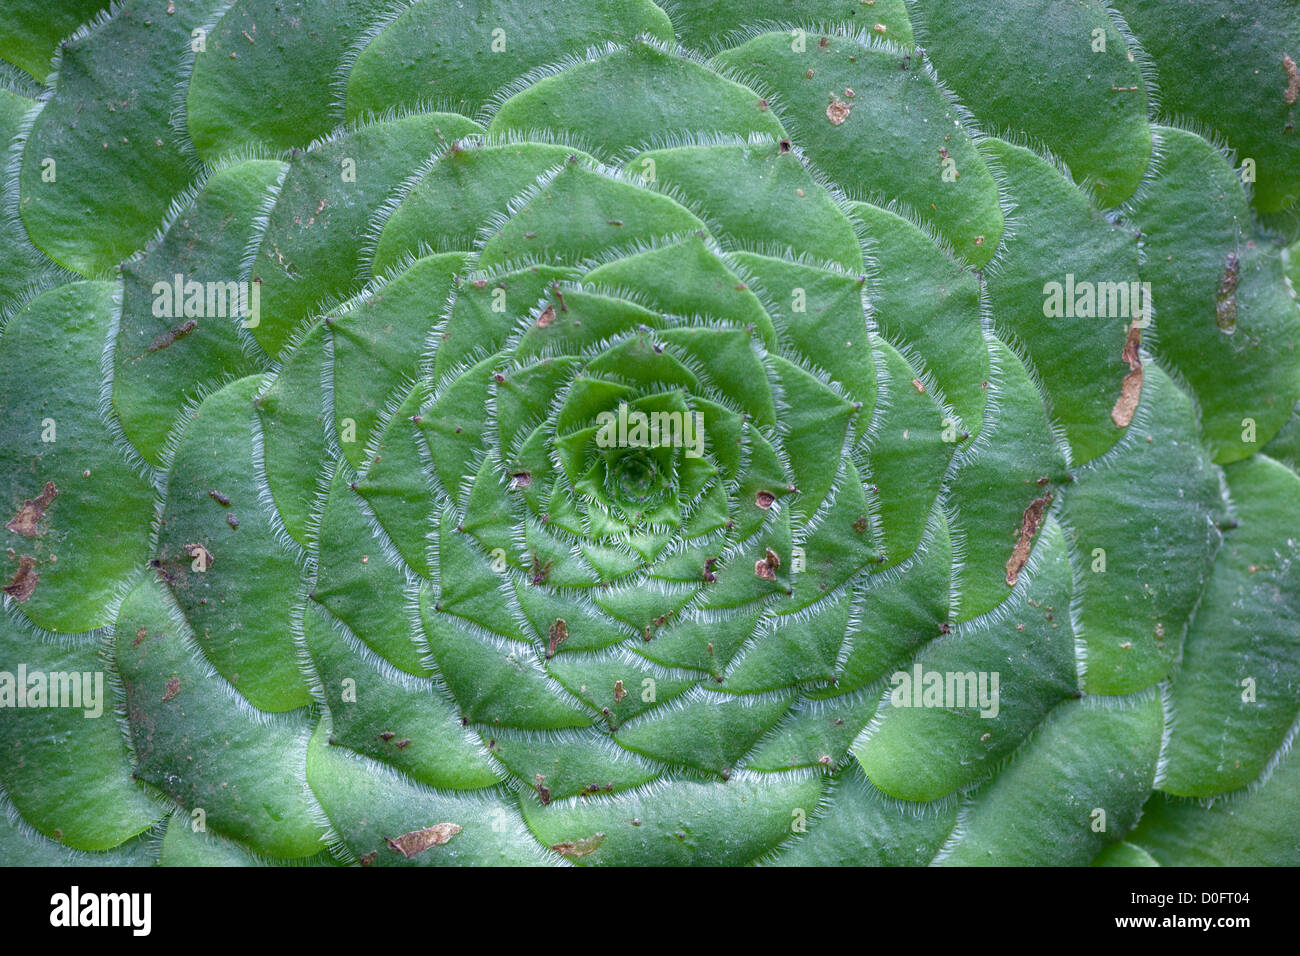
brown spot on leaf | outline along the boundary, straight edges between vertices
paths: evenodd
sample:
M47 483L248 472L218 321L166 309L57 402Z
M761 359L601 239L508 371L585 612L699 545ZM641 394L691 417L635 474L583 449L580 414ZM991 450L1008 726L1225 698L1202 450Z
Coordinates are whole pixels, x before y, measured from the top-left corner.
M39 579L39 574L35 570L36 562L35 558L29 555L22 555L19 559L19 566L10 583L3 587L3 591L19 603L26 601L34 591Z
M1295 61L1288 55L1284 55L1283 63L1288 79L1288 84L1284 96L1284 102L1288 105L1294 105L1300 95L1300 72Z
M1042 522L1044 511L1052 500L1052 494L1047 494L1031 502L1024 512L1019 537L1011 555L1006 564L1006 584L1012 588L1017 582L1019 575L1029 556L1033 539Z
M196 320L189 319L158 335L147 348L146 352L151 353L167 348L176 341L195 330L198 324Z
M780 565L780 559L770 548L766 550L765 557L755 562L755 573L759 578L769 581L775 581L775 570L779 569Z
M780 569L781 563L778 555L769 548L766 551L765 556L766 562L773 570Z
M361 866L365 867L372 866L378 854L378 851L373 851L362 856L359 861Z
M228 496L216 490L210 490L209 495L214 501L223 507L229 507L231 502Z
M605 840L605 833L596 833L589 837L574 841L566 841L553 845L552 849L563 856L576 857L585 857L595 852Z
M173 677L166 682L165 691L161 701L165 702L170 701L178 694L180 687L180 682L179 678Z
M144 640L147 635L146 629L142 626L137 629L135 638L132 647L138 647L140 643Z
M432 847L446 844L453 837L464 829L455 823L443 822L427 828L409 832L398 837L386 839L390 850L401 853L408 860Z
M1235 295L1239 280L1240 270L1239 258L1233 253L1228 254L1225 270L1216 297L1216 323L1219 329L1228 333L1235 332L1237 317L1237 304Z
M914 378L911 383L918 393L925 394L926 388L924 384L920 379Z
M536 322L537 328L545 328L549 326L554 322L556 315L554 306L548 304L539 316Z
M1130 424L1140 399L1143 382L1143 370L1140 353L1142 338L1142 331L1136 318L1130 326L1121 357L1128 363L1130 369L1123 381L1120 394L1112 410L1111 417L1117 427L1124 428Z
M554 657L558 647L568 636L567 625L565 619L556 619L555 623L550 627L548 636L549 640L548 648L546 654L547 659Z
M227 524L233 529L237 529L240 524L239 518L233 512L227 514L225 518Z
M627 691L624 689L623 680L617 680L614 687L614 698L616 703L618 703L627 696Z
M859 534L861 534L865 532L869 524L867 516L861 516L854 521L852 526L854 531Z
M851 112L851 104L841 100L832 94L832 101L826 110L826 114L831 123L836 126L843 124L849 116Z
M41 493L34 499L26 499L17 513L5 526L8 530L28 538L35 538L39 536L37 526L52 501L57 496L58 491L54 482L47 480Z
M765 490L761 490L756 493L755 502L756 506L764 510L769 509L776 499L772 493Z

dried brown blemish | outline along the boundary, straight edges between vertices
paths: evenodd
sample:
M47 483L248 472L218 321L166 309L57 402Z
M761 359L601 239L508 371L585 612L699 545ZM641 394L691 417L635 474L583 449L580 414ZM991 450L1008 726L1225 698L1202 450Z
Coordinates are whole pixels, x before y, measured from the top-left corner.
M39 536L37 526L50 504L57 495L58 491L54 482L47 480L41 493L34 499L26 499L17 513L5 526L8 530L33 540Z
M616 703L620 703L627 695L627 691L624 689L623 680L616 680L614 688L614 698Z
M702 576L704 581L712 583L716 581L716 574L712 571L719 558L713 557L706 559L704 570Z
M406 749L412 743L411 739L408 738L396 741L395 746L399 749Z
M209 495L214 501L223 507L229 507L231 502L228 496L216 490L210 490Z
M237 529L240 525L240 521L236 514L232 513L227 514L225 518L227 524L233 529Z
M548 648L546 654L547 659L554 657L558 647L568 636L567 625L565 619L556 619L555 623L550 627L548 636L549 640Z
M759 490L756 495L755 500L755 505L764 510L769 509L776 500L775 495L768 491L764 490Z
M137 629L135 638L132 645L134 647L138 647L143 641L147 635L146 629L142 626Z
M1014 587L1022 569L1029 557L1032 541L1041 525L1046 507L1051 503L1053 497L1050 493L1032 501L1024 512L1019 536L1011 556L1006 565L1006 582L1009 587Z
M35 570L36 559L29 555L22 555L19 559L19 566L11 581L3 587L2 591L19 603L26 601L34 591L40 576Z
M564 856L575 857L585 857L595 852L605 840L605 833L596 833L589 837L575 841L565 841L551 846L554 851Z
M390 731L381 732L378 736L383 742L388 742L395 737L394 733Z
M531 582L533 586L538 586L544 583L547 579L553 562L549 559L542 563L535 553L533 557L531 571Z
M179 678L173 677L166 682L165 688L165 692L162 698L163 703L169 701L176 697L179 692L180 686L180 682Z
M878 34L883 35L887 33L887 26L881 23L876 23L873 27L874 32Z
M832 94L832 101L826 110L827 117L833 125L838 126L844 123L849 116L852 108L850 104L840 99Z
M547 328L555 321L556 313L554 306L548 304L539 316L536 322L537 328Z
M1129 364L1129 370L1123 381L1120 394L1112 410L1111 417L1116 427L1125 428L1130 424L1140 399L1143 382L1143 368L1140 353L1142 338L1142 331L1136 319L1130 326L1121 357Z
M535 788L543 805L548 805L551 800L551 791L545 784L546 777L539 774L535 776Z
M918 393L925 394L926 388L924 384L920 379L914 378L911 383Z
M780 568L781 563L777 554L769 548L766 552L765 556L766 562L771 568L775 570Z
M780 559L770 548L766 550L765 557L755 562L755 573L759 578L769 581L776 581L775 572L780 566Z
M567 313L567 307L564 302L564 296L559 286L558 282L552 282L551 291L553 295L559 304L561 313Z
M869 524L867 516L861 516L852 523L853 530L860 535L867 530Z
M531 482L531 473L527 471L523 471L511 474L511 484L512 488L525 488L529 486Z
M194 331L198 324L196 320L189 319L158 335L147 348L146 353L152 353L167 348L179 339Z
M443 822L427 828L406 833L396 838L390 838L386 841L390 849L401 854L408 860L432 847L444 845L453 837L462 831L462 826L449 822Z
M373 851L362 856L359 861L361 866L366 867L372 866L378 855L378 851Z
M1300 72L1295 61L1288 55L1284 55L1282 63L1288 79L1287 87L1284 96L1284 102L1288 105L1294 105L1300 95Z
M1219 329L1230 334L1235 332L1237 317L1236 291L1240 275L1240 263L1236 253L1229 253L1221 282L1216 295L1216 323Z

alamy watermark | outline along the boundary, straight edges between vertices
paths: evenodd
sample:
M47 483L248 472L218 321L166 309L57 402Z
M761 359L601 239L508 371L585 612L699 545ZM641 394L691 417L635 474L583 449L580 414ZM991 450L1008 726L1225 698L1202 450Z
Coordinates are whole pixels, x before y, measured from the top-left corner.
M153 301L152 314L160 318L240 318L244 328L256 328L260 323L260 281L201 281L186 278L183 274L175 274L171 282L159 281L152 286Z
M916 707L952 709L978 708L981 718L996 718L1000 709L999 672L949 672L925 670L920 663L915 663L911 672L895 671L890 678L893 689L890 694L890 703L896 707Z
M597 446L603 448L630 447L652 448L667 447L682 447L686 458L701 458L703 454L704 433L703 414L699 412L664 411L646 412L628 407L627 403L620 402L617 413L606 411L598 414L597 421L599 428L596 438Z
M71 672L28 670L25 664L19 664L16 673L0 670L0 708L55 708L82 709L86 718L98 718L104 711L104 672Z
M1076 281L1073 273L1065 275L1065 282L1049 281L1043 287L1044 300L1043 315L1050 318L1122 318L1136 320L1139 328L1149 327L1152 311L1151 282L1106 282Z
M56 928L109 927L129 928L136 937L148 936L151 932L152 894L147 892L116 893L102 892L82 892L79 886L73 885L68 893L57 893L50 897L51 911L49 921L51 926Z

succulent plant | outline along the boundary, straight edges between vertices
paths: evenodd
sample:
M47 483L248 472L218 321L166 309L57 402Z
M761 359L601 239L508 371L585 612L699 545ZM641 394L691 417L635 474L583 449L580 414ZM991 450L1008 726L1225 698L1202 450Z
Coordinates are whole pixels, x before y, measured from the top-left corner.
M0 861L54 864L1057 864L1300 863L1300 760L1290 748L1300 710L1300 337L1298 220L1300 7L1294 1L1046 0L685 0L546 3L541 0L128 0L68 0L53 10L7 0L0 5L0 130L11 147L0 236L0 505L5 511L0 662Z

